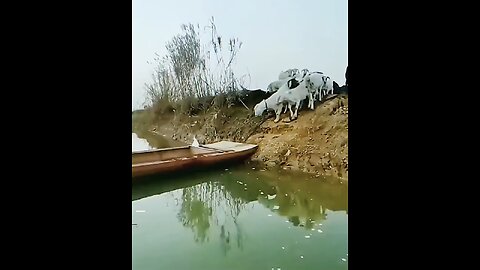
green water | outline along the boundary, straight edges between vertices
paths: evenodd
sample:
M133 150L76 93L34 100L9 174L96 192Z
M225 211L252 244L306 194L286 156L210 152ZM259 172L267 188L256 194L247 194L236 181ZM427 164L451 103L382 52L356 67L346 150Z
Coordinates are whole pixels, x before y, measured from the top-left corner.
M194 173L173 178L155 177L146 182L132 184L132 225L132 246L132 270L151 269L170 269L174 270L213 269L348 269L348 188L346 184L330 184L325 179L297 173L288 173L284 171L261 171L243 165L206 172Z

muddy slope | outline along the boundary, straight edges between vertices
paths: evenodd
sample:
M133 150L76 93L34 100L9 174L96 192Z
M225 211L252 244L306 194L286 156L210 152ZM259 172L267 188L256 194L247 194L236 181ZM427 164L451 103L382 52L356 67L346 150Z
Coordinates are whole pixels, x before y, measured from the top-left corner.
M208 110L192 116L173 113L156 116L150 121L144 121L136 120L133 129L140 137L146 132L155 134L183 144L191 144L194 135L201 143L209 143L221 140L228 140L258 144L259 148L252 158L255 161L260 161L267 167L275 167L279 166L287 170L298 170L319 175L329 175L348 180L348 95L342 94L316 105L315 111L306 109L299 111L299 118L289 123L288 114L282 114L285 119L277 123L273 123L273 117L267 119L253 116L251 110L247 110L243 105ZM245 105L251 107L253 103L249 102ZM147 118L139 114L138 119Z

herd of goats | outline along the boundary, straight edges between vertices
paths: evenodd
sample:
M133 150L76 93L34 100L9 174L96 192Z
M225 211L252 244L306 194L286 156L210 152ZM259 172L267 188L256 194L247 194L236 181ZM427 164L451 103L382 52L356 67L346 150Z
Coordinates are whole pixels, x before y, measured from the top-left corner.
M280 119L280 115L285 107L284 113L286 113L288 108L290 112L290 119L293 120L298 118L298 109L301 107L303 100L308 99L308 108L314 111L314 101L316 100L320 101L329 94L333 94L334 87L333 84L333 80L322 72L310 72L307 68L300 71L297 69L289 69L280 73L277 80L269 84L266 91L273 94L268 98L263 100L254 106L255 116L261 116L263 112L273 110L276 115L274 122L277 123ZM292 106L295 106L295 112L292 111Z

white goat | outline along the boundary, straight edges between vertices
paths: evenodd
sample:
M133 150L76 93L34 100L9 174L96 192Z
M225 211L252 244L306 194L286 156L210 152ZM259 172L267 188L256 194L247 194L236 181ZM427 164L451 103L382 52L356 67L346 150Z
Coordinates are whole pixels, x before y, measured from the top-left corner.
M305 68L306 69L302 69L302 71L300 71L297 75L296 77L295 75L296 78L301 80L302 79L306 77L306 75L310 74L310 71L309 70Z
M298 79L291 78L281 87L267 99L262 101L255 105L254 110L256 116L261 116L265 110L271 110L275 111L276 117L274 121L276 124L280 119L280 115L282 111L284 105L287 105L285 111L286 113L287 108L289 109L292 117L293 117L293 112L291 106L292 105L297 103L292 102L287 99L281 99L282 95L286 92L292 89L296 89L296 87L300 84Z
M291 79L291 77L288 77L288 78L280 80L275 81L269 84L267 88L267 92L277 92L282 86L286 84L287 81ZM288 107L285 103L282 107L282 109L285 104L285 108L284 112L285 114L288 108Z
M300 73L296 68L296 73L289 74L289 75L283 78L270 83L267 87L267 92L276 92L281 87L286 84L287 81L293 78L297 79L298 81L303 79L305 76L309 74L309 73L308 69L303 69ZM289 71L288 69L286 72Z
M282 102L278 102L279 97L280 97L282 92L278 91L277 91L268 98L263 100L257 104L256 104L254 108L255 116L260 116L262 115L264 111L268 111L271 110L275 111L276 117L274 121L276 123L280 120L280 116L283 106ZM291 111L291 106L290 109Z
M333 81L330 77L326 76L324 76L324 85L322 89L322 96L320 96L319 97L320 93L318 93L319 98L320 101L322 97L328 95L329 91L333 96Z
M309 95L309 103L308 107L314 110L314 98L313 93L318 93L322 94L314 88L317 86L324 87L318 83L322 80L319 80L318 75L323 75L323 72L314 72L310 73L310 71L305 68L300 71L297 69L289 69L280 73L279 80L273 82L269 84L267 88L267 92L276 92L283 87L283 90L286 91L291 88L287 85L287 82L292 79L295 78L297 82L301 81L309 75L314 73L314 83L310 85L307 85L307 88L312 95ZM281 108L285 107L284 113L286 113L288 108L292 114L291 104L285 101L284 104L280 104ZM299 107L302 103L300 101ZM332 88L333 90L333 83Z
M313 90L314 92L314 99L321 101L325 95L326 96L329 92L333 95L333 80L328 76L320 72L316 72L309 74L307 82L308 85L312 92Z
M271 83L267 86L267 92L275 92L283 86L291 77L288 77L283 79L275 81Z
M288 107L290 110L291 115L290 119L296 119L298 116L298 110L302 101L307 98L309 99L308 107L314 110L312 91L307 87L306 79L299 81L294 78L288 81L286 85L277 91L280 93L277 99L277 104L281 104L285 102L288 103ZM293 105L295 105L295 113L292 112L291 107ZM289 88L285 90L283 88Z
M326 88L328 86L326 85L329 80L326 79L329 78L329 77L320 72L312 72L305 77L306 84L310 91L310 92L314 93L314 98L320 98L317 100L321 101L322 99L322 90ZM333 83L332 85L332 90L333 88Z
M294 77L297 81L301 81L303 79L309 74L310 74L309 70L305 68L306 69L302 69L302 71L298 72ZM286 102L284 112L285 113L287 112L287 108L290 108L291 105L287 103ZM300 107L302 103L301 101L300 105Z
M299 80L303 78L307 72L309 71L304 69L302 72L298 72L298 69L294 77L290 77L290 76L283 79L278 80L271 83L267 86L267 92L276 92L283 86L287 83L287 81L293 78L297 78ZM287 112L288 107L285 103L285 108L284 113ZM289 71L291 70L286 70Z
M285 71L280 72L279 76L278 77L279 80L291 78L298 74L299 70L295 68L293 69L289 69Z

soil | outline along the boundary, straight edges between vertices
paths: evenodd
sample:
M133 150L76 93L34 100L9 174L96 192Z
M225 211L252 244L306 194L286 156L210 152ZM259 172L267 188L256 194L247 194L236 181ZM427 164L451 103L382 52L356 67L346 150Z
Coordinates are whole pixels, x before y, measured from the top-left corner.
M154 133L177 143L190 144L194 135L201 144L225 140L250 143L260 145L257 151L252 157L252 161L263 164L265 168L280 167L286 170L301 171L317 175L327 175L336 177L344 181L348 181L348 95L341 94L315 105L315 110L303 109L298 112L298 119L290 121L288 113L282 115L283 120L277 123L273 122L273 116L255 117L251 109L247 110L244 105L237 105L218 109L212 108L194 115L188 115L174 112L161 114L160 116L151 116L151 112L143 111L132 117L133 129L139 136L147 139L145 133ZM152 121L144 121L149 117Z

